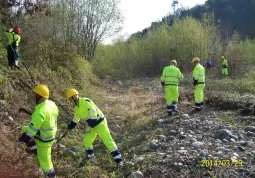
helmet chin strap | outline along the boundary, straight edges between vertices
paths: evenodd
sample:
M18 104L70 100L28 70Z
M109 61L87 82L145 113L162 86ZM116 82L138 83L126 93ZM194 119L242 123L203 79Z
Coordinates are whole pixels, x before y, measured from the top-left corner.
M74 99L74 96L72 96L72 100L74 101L75 105L77 105L77 100Z
M37 94L36 95L36 104L39 104L39 100L43 97Z

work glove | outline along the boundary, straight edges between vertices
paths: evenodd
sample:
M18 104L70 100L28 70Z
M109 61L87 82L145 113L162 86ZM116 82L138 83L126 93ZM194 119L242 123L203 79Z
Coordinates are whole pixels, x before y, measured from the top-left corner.
M20 141L16 141L14 144L14 150L17 151L19 146L23 143Z
M165 82L161 82L162 87L166 86L165 85Z
M67 128L70 130L72 130L74 128L76 128L74 127L78 124L72 121L71 122L68 126Z

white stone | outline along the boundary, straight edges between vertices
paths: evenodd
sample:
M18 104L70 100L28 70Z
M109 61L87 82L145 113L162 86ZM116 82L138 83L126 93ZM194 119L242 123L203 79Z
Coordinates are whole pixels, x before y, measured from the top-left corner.
M132 173L133 178L143 178L143 175L141 171L137 171Z
M192 147L193 146L198 148L204 146L204 143L202 142L196 142L192 143Z

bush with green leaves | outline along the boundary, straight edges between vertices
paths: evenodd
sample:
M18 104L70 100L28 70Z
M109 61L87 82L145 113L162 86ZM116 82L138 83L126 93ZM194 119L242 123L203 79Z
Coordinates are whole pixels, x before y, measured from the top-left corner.
M94 70L102 77L109 75L118 78L129 78L147 76L153 76L160 75L164 67L170 63L170 59L176 59L180 65L177 66L184 70L191 70L192 66L190 63L191 59L195 56L201 57L202 63L209 57L214 56L220 53L221 48L220 39L218 28L214 23L214 16L211 14L203 16L202 21L199 21L191 17L187 17L180 19L176 19L173 25L169 26L166 24L162 24L155 29L148 32L146 36L142 38L134 37L125 42L120 40L113 45L102 45L98 47L93 65Z

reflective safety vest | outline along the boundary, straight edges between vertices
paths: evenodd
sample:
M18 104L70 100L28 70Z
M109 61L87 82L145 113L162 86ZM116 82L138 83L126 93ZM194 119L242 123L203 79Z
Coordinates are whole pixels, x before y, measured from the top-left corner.
M101 111L95 104L93 101L87 98L83 98L79 97L79 101L78 105L76 105L74 109L75 110L74 119L73 117L73 122L77 123L81 120L79 119L85 119L89 126L93 128L103 121L105 117L103 113Z
M162 75L160 79L160 81L165 83L165 85L173 85L178 86L179 80L183 79L183 76L179 69L173 65L171 65L166 67L165 67L163 71Z
M19 35L12 33L7 33L8 38L9 42L8 40L8 45L12 45L14 48L19 46L20 40L21 39Z
M223 60L222 61L222 68L228 68L227 60L225 59Z
M32 119L27 131L26 134L32 138L33 135L36 139L42 140L40 141L46 142L53 141L55 137L57 129L57 118L59 113L58 108L54 102L49 100L45 100L45 101L41 103L36 106L34 111L32 115Z
M193 79L198 81L197 85L198 84L204 84L205 82L205 71L203 66L199 63L195 66L195 67L193 71Z

